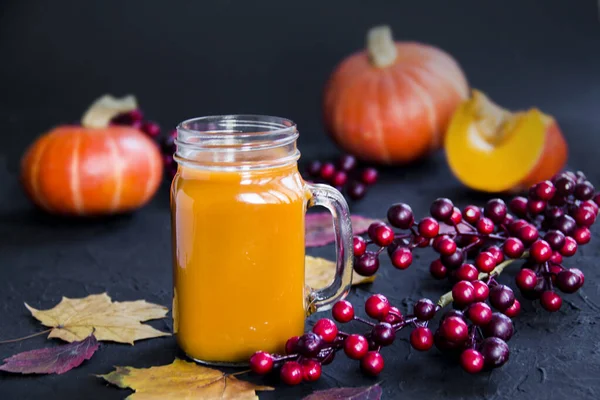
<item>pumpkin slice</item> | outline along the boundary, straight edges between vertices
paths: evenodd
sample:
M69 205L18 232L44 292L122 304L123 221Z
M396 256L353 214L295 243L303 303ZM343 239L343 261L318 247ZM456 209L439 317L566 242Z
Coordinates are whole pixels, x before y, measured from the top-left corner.
M453 116L445 140L445 146L448 163L455 176L467 186L473 189L486 192L499 192L519 190L541 180L549 179L564 167L567 159L567 145L555 119L535 108L526 111L512 112L501 107L493 102L482 92L473 89L471 98L461 104Z

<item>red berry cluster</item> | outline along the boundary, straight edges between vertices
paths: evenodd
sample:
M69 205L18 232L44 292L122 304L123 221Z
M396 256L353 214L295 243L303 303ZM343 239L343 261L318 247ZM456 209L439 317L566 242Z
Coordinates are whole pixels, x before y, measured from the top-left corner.
M351 155L343 155L334 162L329 161L323 162L316 160L310 162L307 167L306 171L309 177L316 182L321 183L326 183L337 188L341 192L345 192L352 200L358 200L362 198L366 195L368 187L376 183L378 176L378 172L375 168L369 167L359 167L357 159Z
M525 298L539 299L543 307L549 311L557 311L561 305L561 297L555 292L554 287L565 293L573 293L583 285L584 278L582 272L575 268L567 269L562 265L563 257L573 256L581 245L588 243L591 238L590 227L596 219L600 197L583 173L564 172L547 181L541 182L531 187L527 197L514 197L507 206L502 199L492 199L481 209L472 205L466 206L461 212L449 199L439 198L432 203L429 216L415 222L411 206L401 203L390 206L387 216L390 225L383 222L375 222L369 227L367 240L359 236L354 237L354 269L362 275L371 276L379 269L379 255L386 249L393 265L399 269L406 269L412 264L412 252L417 248L430 246L441 256L430 264L430 272L437 279L447 278L456 283L477 281L484 274L490 274L513 259L526 258L523 268L517 276L516 283ZM377 246L377 250L368 250L369 245ZM392 227L400 229L406 232L395 232Z
M379 269L379 256L386 248L392 264L400 270L411 266L414 249L430 246L441 256L430 264L430 273L437 279L449 278L453 283L452 290L441 297L436 304L426 298L414 303L412 314L405 316L380 293L369 297L365 304L365 311L376 323L356 316L352 304L344 300L335 304L332 311L334 320L344 323L354 320L369 325L369 330L362 334L350 334L340 331L333 321L325 318L318 321L309 333L290 339L286 346L286 356L257 352L250 360L251 369L261 375L279 367L282 380L289 385L317 379L321 372L321 366L330 363L337 351L342 350L349 358L360 360L360 368L367 375L378 375L385 365L380 350L393 343L398 331L410 326L410 344L418 351L428 350L435 344L439 350L457 356L461 365L467 372L474 373L500 367L509 360L508 343L514 331L511 319L519 314L520 304L511 288L496 281L496 277L508 266L519 259L524 259L523 267L516 276L516 284L525 299L539 299L543 309L556 312L561 306L562 300L556 289L564 293L574 293L584 284L584 274L577 268L566 269L562 264L563 257L572 257L580 246L590 242L590 228L598 214L600 197L583 173L564 172L547 181L536 184L529 190L528 197L514 197L507 206L502 199L491 199L482 209L470 204L461 211L449 199L441 198L434 201L430 209L431 216L416 222L411 207L402 203L391 205L387 215L388 223L375 222L368 228L368 239L354 236L354 269L362 275L371 276ZM434 334L428 326L435 315L448 304L454 306L441 317Z
M145 120L143 112L139 109L137 109L117 115L111 121L111 125L121 125L130 126L141 131L157 142L163 155L163 161L168 177L171 178L176 174L177 167L173 159L173 155L175 152L175 146L176 130L172 130L168 135L161 137L161 129L159 124L153 121Z

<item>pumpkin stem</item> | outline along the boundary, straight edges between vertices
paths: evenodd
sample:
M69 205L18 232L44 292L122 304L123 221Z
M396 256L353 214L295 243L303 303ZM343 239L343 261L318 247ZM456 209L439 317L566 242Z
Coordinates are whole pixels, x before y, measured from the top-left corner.
M391 28L386 25L382 26L378 26L370 29L367 35L367 51L372 64L380 68L386 67L392 65L396 59L397 55L397 50L392 35Z
M138 108L136 99L132 94L121 98L117 98L107 94L97 99L88 109L83 116L81 122L82 126L89 128L104 128L108 126L112 118L120 114L134 110Z

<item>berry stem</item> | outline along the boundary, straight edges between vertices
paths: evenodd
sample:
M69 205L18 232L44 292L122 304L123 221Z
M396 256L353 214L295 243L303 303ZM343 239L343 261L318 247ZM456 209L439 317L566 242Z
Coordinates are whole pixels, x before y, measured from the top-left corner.
M357 316L355 316L354 319L355 320L370 326L375 326L375 324L369 321Z

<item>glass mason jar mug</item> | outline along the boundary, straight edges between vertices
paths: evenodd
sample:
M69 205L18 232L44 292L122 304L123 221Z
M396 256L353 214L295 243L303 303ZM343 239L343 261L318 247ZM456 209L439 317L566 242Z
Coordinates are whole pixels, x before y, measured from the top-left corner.
M283 353L287 338L304 333L305 317L315 311L325 310L349 293L352 273L352 228L347 204L342 195L330 186L303 182L296 165L300 155L296 145L298 130L293 122L283 118L249 115L234 115L196 118L182 122L177 129L175 159L179 166L171 187L174 292L173 305L174 330L178 344L189 357L197 361L212 364L245 364L256 350ZM328 287L316 290L305 286L305 214L307 207L324 206L333 214L337 260L335 279Z

